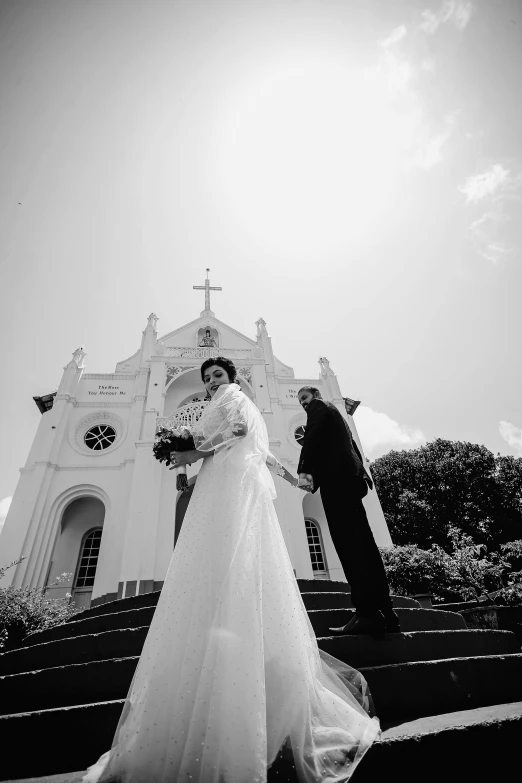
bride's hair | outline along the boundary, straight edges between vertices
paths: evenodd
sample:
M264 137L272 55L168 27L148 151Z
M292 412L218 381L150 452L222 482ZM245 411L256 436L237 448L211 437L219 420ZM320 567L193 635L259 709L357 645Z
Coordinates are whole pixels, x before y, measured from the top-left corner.
M207 368L216 365L220 367L226 371L228 375L230 383L236 382L237 374L237 370L232 361L224 357L218 356L216 357L205 360L201 366L201 378L204 382L204 375Z

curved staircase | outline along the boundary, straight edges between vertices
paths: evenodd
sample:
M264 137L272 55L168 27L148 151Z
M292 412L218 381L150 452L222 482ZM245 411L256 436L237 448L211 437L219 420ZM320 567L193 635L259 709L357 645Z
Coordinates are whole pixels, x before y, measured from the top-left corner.
M515 635L507 631L468 629L461 614L435 609L423 609L413 598L393 597L402 631L378 641L366 636L328 637L328 628L347 623L352 611L348 584L323 580L297 580L321 649L361 670L368 681L383 730L383 738L370 750L352 778L354 783L367 783L396 776L403 783L444 779L446 783L455 783L466 777L502 772L502 764L518 763L518 742L522 729L522 652ZM90 608L63 625L29 635L19 648L0 654L0 777L2 781L49 776L58 783L76 783L84 769L109 747L159 596L158 591ZM269 770L269 781L295 781L292 770L281 758Z

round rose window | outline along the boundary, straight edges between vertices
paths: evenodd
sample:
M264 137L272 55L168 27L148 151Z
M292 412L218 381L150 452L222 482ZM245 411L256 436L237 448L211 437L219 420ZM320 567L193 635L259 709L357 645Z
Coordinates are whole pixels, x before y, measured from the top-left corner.
M298 444L301 445L304 437L306 428L304 425L300 425L295 429L294 434L295 439Z
M113 427L106 425L96 425L87 431L84 437L85 444L92 450L99 451L107 449L114 443L116 436L116 432Z

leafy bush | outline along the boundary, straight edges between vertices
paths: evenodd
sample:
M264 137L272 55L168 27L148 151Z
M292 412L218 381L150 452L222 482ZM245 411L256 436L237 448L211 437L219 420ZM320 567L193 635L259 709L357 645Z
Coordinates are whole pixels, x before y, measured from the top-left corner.
M503 558L509 563L510 568L514 571L522 571L522 540L515 540L500 546Z
M488 554L485 545L475 544L472 538L456 528L450 528L450 553L435 543L428 549L422 549L416 545L407 545L390 548L383 548L381 552L392 593L400 595L413 595L423 592L431 593L435 602L470 600L477 599L494 591L500 591L499 596L512 603L517 603L518 590L516 574L511 572L509 562L501 555L497 553Z
M51 599L46 596L46 587L28 588L15 588L11 586L6 588L0 588L0 648L16 646L24 637L30 633L61 624L81 611L70 602L71 596L69 592L64 598ZM0 580L8 569L22 562L26 558L21 558L6 566L0 568ZM70 574L62 574L52 586L63 583L69 578Z

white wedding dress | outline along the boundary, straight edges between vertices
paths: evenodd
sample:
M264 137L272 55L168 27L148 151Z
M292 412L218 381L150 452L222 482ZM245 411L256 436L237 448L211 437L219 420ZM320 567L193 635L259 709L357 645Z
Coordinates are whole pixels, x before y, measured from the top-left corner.
M265 460L272 461L265 422L257 408L234 384L221 386L196 426L194 436L197 448L216 452L204 459L111 749L85 774L84 782L113 781L127 783L262 783L282 746L292 753L299 783L346 781L379 733L379 720L369 717L370 699L365 681L358 672L320 651L303 603L273 505L276 490ZM246 425L247 437L235 437L236 424Z

